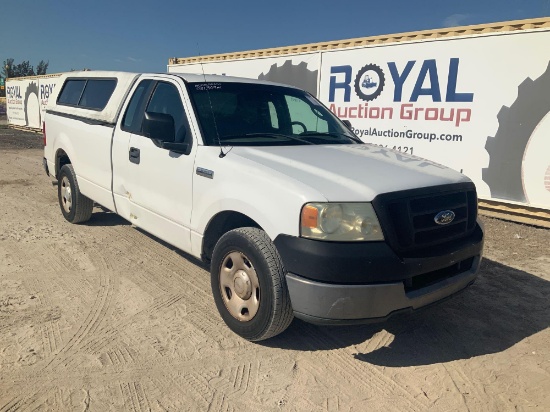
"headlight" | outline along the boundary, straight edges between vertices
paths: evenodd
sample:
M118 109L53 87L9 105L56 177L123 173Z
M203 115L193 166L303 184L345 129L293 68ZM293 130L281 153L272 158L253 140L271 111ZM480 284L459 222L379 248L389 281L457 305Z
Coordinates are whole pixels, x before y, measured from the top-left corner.
M380 241L384 239L381 228L374 210L371 203L307 203L302 209L300 221L300 232L302 237L321 240L332 241Z

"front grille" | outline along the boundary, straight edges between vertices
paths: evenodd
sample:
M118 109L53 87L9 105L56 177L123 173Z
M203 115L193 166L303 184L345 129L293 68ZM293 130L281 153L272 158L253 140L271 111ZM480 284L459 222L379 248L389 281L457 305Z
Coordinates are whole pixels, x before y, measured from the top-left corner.
M390 193L380 195L373 201L373 205L381 222L386 239L395 252L402 255L412 251L424 250L437 245L441 245L466 236L472 233L475 227L477 215L477 198L474 184L469 183L449 185ZM452 210L455 214L455 218L450 224L444 225L437 224L434 219L437 214L445 210Z

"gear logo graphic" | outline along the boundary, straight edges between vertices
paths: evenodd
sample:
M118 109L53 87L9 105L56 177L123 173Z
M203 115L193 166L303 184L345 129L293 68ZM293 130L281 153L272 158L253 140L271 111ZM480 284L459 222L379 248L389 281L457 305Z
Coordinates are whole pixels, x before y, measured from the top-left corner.
M380 95L384 88L385 82L385 76L383 71L377 64L366 64L357 74L355 81L355 91L358 97L366 101L371 101L376 99Z
M490 157L489 165L481 171L483 179L489 186L492 198L496 198L521 202L532 202L531 196L527 194L526 188L532 184L532 180L540 180L540 187L547 189L545 173L530 174L528 178L524 171L532 166L523 162L529 159L529 147L540 147L540 140L545 138L542 133L536 131L546 124L549 118L550 106L550 62L544 73L536 79L526 78L518 87L517 100L509 107L503 105L497 116L499 123L498 129L494 137L488 137L485 147ZM550 170L550 163L540 165L546 170ZM548 145L548 139L542 145ZM550 161L550 157L546 157L548 163Z
M31 122L29 119L29 99L31 98L35 99L34 103L38 104L39 100L38 96L39 92L37 83L35 82L31 82L28 86L26 90L24 100L25 122L25 126L31 127ZM32 98L31 96L32 94L36 95Z
M318 70L308 70L306 62L301 62L298 64L293 64L292 60L286 60L283 65L279 66L277 64L273 64L267 73L261 73L258 77L259 80L265 80L287 84L299 87L309 92L316 97L317 92Z

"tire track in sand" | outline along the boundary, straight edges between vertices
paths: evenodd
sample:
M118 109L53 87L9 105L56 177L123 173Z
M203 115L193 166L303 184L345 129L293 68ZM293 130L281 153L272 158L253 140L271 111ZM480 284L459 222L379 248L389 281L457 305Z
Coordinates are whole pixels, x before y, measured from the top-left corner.
M86 318L77 331L72 337L53 357L38 373L41 374L48 370L55 369L68 360L73 354L78 352L78 346L85 338L89 334L93 333L104 319L108 306L113 294L112 284L108 275L101 272L99 282L99 289L91 308ZM6 411L14 411L32 402L42 395L47 391L45 383L36 388L36 384L27 384L26 389L33 389L30 395L27 390L18 390L22 395L14 398L4 407ZM14 405L17 405L14 410Z
M477 384L470 379L459 362L454 361L452 362L443 362L440 365L449 377L465 408L477 410L478 409L497 410L498 406L494 402L487 394L484 387ZM427 327L427 331L420 336L425 343L427 347L431 347L438 351L441 357L445 358L445 353L441 348L446 346L443 340L451 342L455 339L452 332L442 324L436 332L433 328ZM467 398L461 388L465 387L468 389L467 395L474 395Z
M54 319L52 320L47 320L40 326L43 351L46 355L52 355L56 353L63 343L63 341L59 325L59 319ZM53 308L53 303L51 299L51 290L48 283L41 278L30 278L25 281L26 286L30 293L38 299L40 305L44 306L46 308Z
M78 351L79 345L88 335L92 335L98 328L105 317L113 295L113 287L110 277L104 272L100 273L99 288L96 297L88 314L84 321L74 335L52 360L46 365L44 369L50 368L54 368L70 358L71 352Z
M152 305L145 308L133 315L107 326L102 328L93 336L88 337L81 349L86 352L92 354L98 354L106 347L113 342L123 329L132 324L138 321L139 317L156 313L175 304L186 297L180 294L170 294L154 301Z
M142 412L151 411L151 407L145 391L141 383L139 382L134 381L130 382L125 382L120 384L120 390L124 401L124 405L128 407L128 410L131 410L135 412Z
M302 344L312 350L311 355L302 359L306 362L298 362L299 366L303 367L329 388L338 386L349 399L354 399L358 390L367 393L374 390L388 399L398 397L404 401L405 405L399 407L403 410L424 411L432 404L419 397L416 397L406 389L384 374L375 366L354 359L351 353L345 350L337 350L331 349L339 346L339 342L330 335L322 328L318 328L312 325L304 323L304 327L298 337ZM315 336L315 342L311 341L312 336ZM340 382L350 383L342 386Z

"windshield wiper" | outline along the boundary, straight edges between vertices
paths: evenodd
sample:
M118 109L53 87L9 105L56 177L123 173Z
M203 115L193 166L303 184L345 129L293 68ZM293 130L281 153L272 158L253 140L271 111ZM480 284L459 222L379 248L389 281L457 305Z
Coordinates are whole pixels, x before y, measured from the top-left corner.
M343 136L358 143L362 144L365 143L355 136L351 136L343 133L333 132L321 132L311 131L307 131L300 134L302 136L327 136L332 137L339 138Z
M228 135L220 137L220 141L224 142L223 141L227 139L232 139L246 137L264 137L278 139L284 138L287 139L297 141L308 144L315 145L315 143L300 138L295 136L283 134L271 133L243 133L245 134Z

